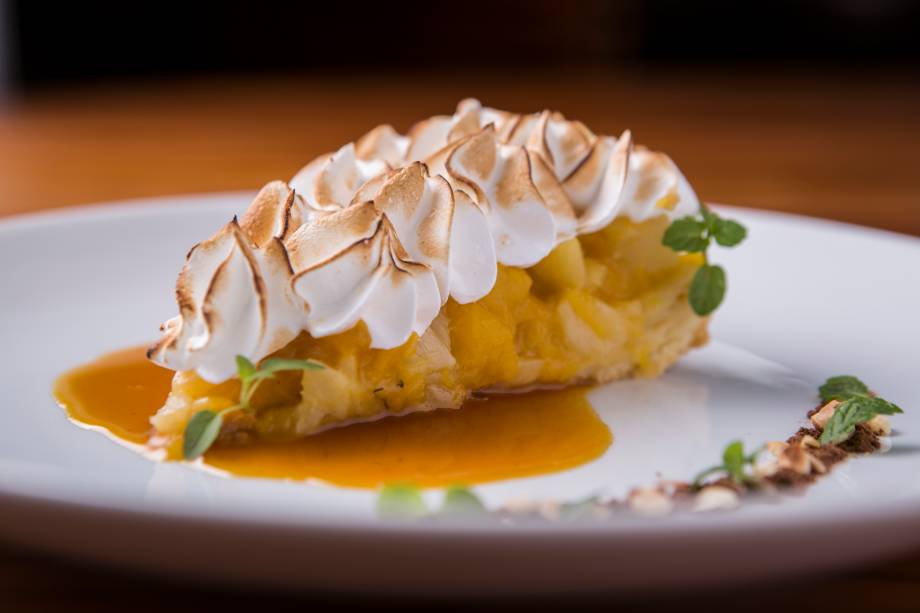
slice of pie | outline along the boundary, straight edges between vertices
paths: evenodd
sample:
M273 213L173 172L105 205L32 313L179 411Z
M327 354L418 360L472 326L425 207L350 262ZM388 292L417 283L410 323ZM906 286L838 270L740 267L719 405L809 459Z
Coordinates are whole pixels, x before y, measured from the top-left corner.
M228 407L239 400L236 355L256 362L268 356L316 359L324 369L284 372L260 385L251 403L255 410L228 414L219 442L291 438L346 424L415 411L458 407L473 394L656 376L690 348L705 342L707 320L694 314L687 301L688 285L702 261L699 255L681 255L660 244L671 218L699 212L700 202L674 163L665 155L634 146L628 130L619 137L597 136L582 124L550 111L525 116L482 107L476 100L464 100L453 116L436 116L419 123L404 137L388 126L378 127L357 141L310 163L288 183L274 181L263 188L244 215L192 249L176 285L179 315L163 324L163 337L149 352L150 359L176 371L169 399L152 421L165 440L178 440L195 411Z

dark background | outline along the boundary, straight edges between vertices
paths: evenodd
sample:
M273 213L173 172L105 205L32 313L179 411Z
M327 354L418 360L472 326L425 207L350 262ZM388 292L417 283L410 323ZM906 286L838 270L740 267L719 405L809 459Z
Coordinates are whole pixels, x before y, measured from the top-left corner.
M251 2L53 2L46 0L0 0L6 34L3 41L8 89L27 92L44 86L86 81L184 76L345 71L361 71L504 70L511 67L532 72L562 66L647 69L692 67L806 69L814 66L868 72L883 63L887 69L920 66L920 2L905 0L708 1L628 0L617 2L532 0L525 2L469 0L460 2L281 2L274 0Z

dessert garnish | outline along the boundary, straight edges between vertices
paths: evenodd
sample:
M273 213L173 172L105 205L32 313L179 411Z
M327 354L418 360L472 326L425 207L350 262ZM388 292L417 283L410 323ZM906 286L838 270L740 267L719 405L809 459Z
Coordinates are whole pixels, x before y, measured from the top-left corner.
M823 426L820 441L823 445L841 443L850 438L859 424L868 422L881 415L892 415L902 413L902 409L896 405L874 395L862 381L852 376L838 376L829 379L819 390L821 398L826 404L821 411L830 412L830 417Z
M442 505L439 510L433 512L429 509L424 500L419 489L409 485L399 484L386 485L381 491L377 503L377 512L379 516L386 518L421 518L434 514L440 517L485 515L487 511L480 499L470 490L463 486L452 486L444 489Z
M713 312L723 301L726 289L726 276L723 267L709 263L708 250L713 240L723 247L733 247L742 242L746 236L746 228L734 220L725 219L712 212L705 204L701 203L699 214L682 217L673 221L664 234L662 243L676 251L691 253L702 253L705 263L696 271L690 286L688 297L693 310L700 316L706 316Z
M759 448L750 453L745 453L742 441L737 440L728 444L724 449L722 455L722 463L704 470L697 475L692 483L693 487L700 488L706 478L712 475L721 473L739 486L748 486L756 483L756 478L751 472L756 463L759 455L764 449Z
M192 416L186 427L183 442L183 455L186 460L191 460L200 456L212 445L219 435L224 416L237 411L252 412L253 408L251 404L252 398L261 383L274 377L279 371L314 370L323 368L322 364L309 360L271 358L264 360L257 366L243 356L237 355L236 361L240 386L239 399L237 403L218 410L206 409L200 410Z
M854 455L874 452L881 448L880 437L892 434L887 416L904 412L899 407L877 396L862 382L854 376L834 376L818 388L822 404L807 413L812 427L802 428L784 442L770 442L752 452L746 452L740 440L730 442L722 451L722 463L702 471L692 482L661 481L651 486L634 488L625 499L605 499L595 495L577 502L537 501L514 502L489 511L473 491L456 486L445 493L444 503L440 510L428 510L419 489L405 484L383 487L378 498L378 515L388 519L420 519L435 520L459 516L489 518L508 522L532 520L568 521L592 519L597 520L608 519L618 514L651 517L666 516L676 511L699 512L725 511L736 508L745 497L753 500L754 495L774 497L789 489L805 487L829 472L832 467ZM763 459L765 452L769 452L773 458Z

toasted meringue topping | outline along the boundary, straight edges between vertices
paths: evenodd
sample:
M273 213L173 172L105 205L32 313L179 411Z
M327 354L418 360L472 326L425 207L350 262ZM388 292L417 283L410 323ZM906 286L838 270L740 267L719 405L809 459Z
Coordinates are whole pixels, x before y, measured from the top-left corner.
M164 323L162 340L149 351L151 359L174 370L194 370L207 381L220 382L234 375L236 354L256 361L284 346L304 330L317 337L343 332L363 320L370 334L372 348L391 348L403 344L414 333L422 336L449 297L463 304L483 298L494 286L498 265L532 267L564 240L604 228L620 213L638 221L657 215L678 216L696 213L700 202L670 157L634 146L628 130L618 138L595 135L582 124L550 111L525 116L483 107L477 100L462 100L453 116L436 116L416 124L405 137L386 125L374 129L356 142L308 163L288 184L278 181L265 185L240 221L232 220L213 237L192 248L176 286L180 315Z

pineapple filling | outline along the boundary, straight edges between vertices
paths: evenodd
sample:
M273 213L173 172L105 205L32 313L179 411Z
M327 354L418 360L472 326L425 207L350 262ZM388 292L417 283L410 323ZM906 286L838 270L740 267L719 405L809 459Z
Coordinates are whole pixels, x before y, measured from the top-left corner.
M371 349L369 336L363 324L331 337L314 338L305 332L274 355L319 360L327 366L324 370L285 372L261 385L253 398L254 413L230 413L221 435L222 442L290 438L338 424L404 412L413 408L458 407L474 391L614 379L629 374L654 376L677 356L661 357L677 323L698 330L700 322L687 305L686 292L693 274L702 262L700 255L680 255L660 244L669 220L664 216L637 223L620 217L603 230L563 242L543 260L527 270L500 266L495 286L489 294L475 303L459 304L450 299L423 337L412 336L403 346L387 350ZM189 417L200 409L219 409L237 403L240 383L234 379L214 386L188 371L176 374L169 401L152 420L160 434L180 435Z

